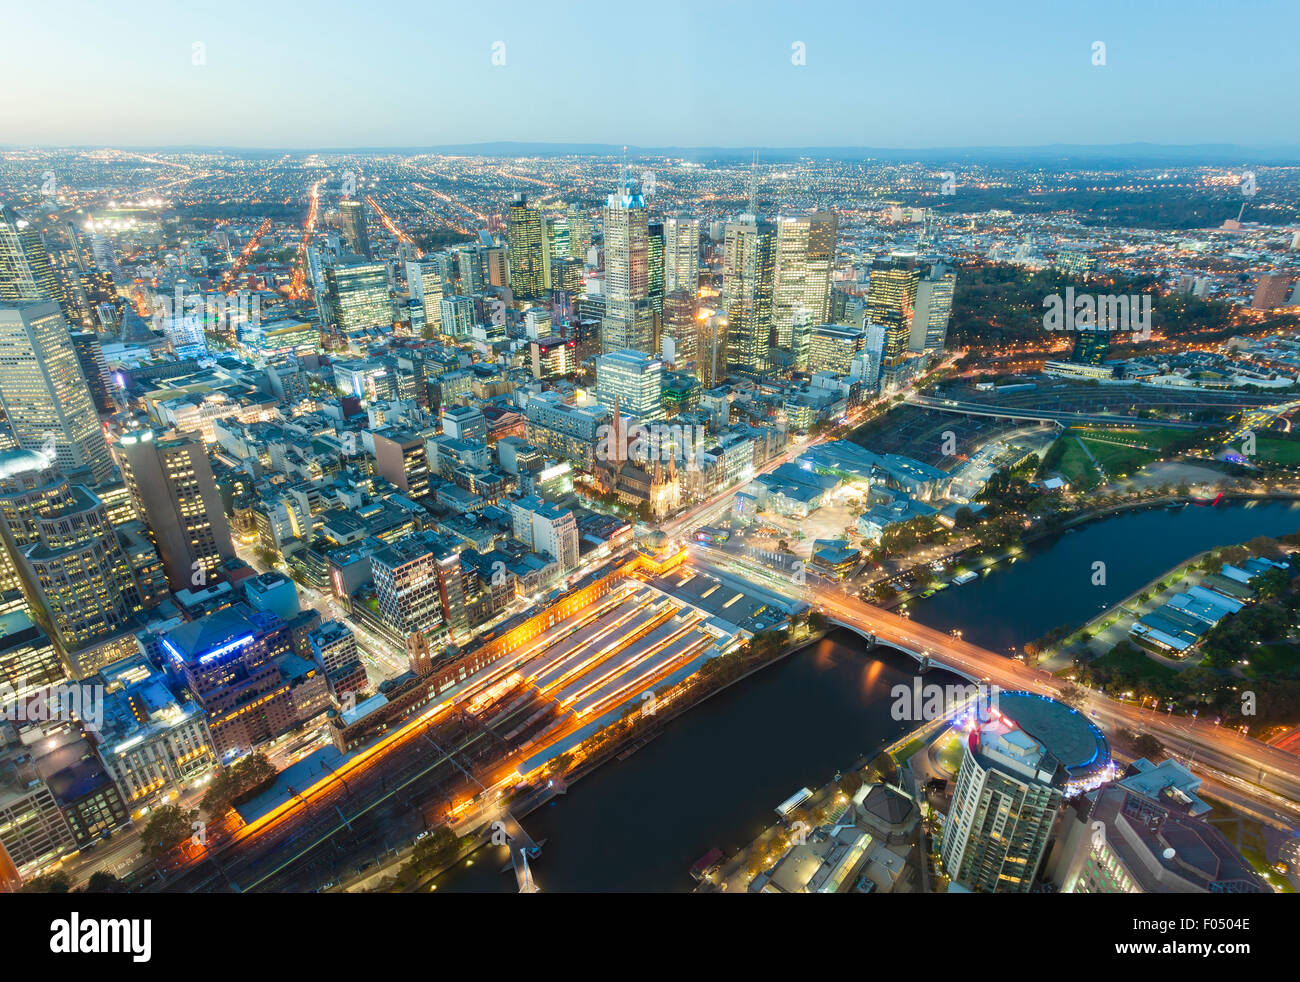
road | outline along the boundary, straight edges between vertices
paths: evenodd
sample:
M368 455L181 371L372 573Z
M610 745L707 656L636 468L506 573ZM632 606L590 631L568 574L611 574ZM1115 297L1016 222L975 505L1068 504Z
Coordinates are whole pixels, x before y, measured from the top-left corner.
M1220 780L1251 793L1292 814L1300 816L1300 758L1208 721L1154 712L1089 691L1083 708L1103 726L1120 727L1154 736L1170 751L1218 772ZM1006 689L1020 689L1058 696L1062 682L1050 674L880 608L822 586L810 586L810 599L832 618L872 634L884 642L930 654L931 660Z
M1208 721L1158 712L1111 698L1089 689L1082 707L1102 728L1123 729L1154 735L1170 753L1188 762L1222 786L1250 798L1258 809L1288 815L1290 821L1300 818L1300 757ZM1051 674L898 614L868 604L838 585L830 585L812 578L802 587L745 559L727 554L725 562L757 577L761 574L764 584L794 598L806 599L832 619L871 634L881 642L930 656L932 662L1008 690L1024 690L1058 698L1064 682ZM689 562L707 569L720 561L711 551L694 548Z

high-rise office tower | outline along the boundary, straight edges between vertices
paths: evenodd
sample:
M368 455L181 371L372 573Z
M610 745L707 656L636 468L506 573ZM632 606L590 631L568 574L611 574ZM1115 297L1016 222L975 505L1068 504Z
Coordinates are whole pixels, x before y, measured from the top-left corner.
M617 194L609 196L604 211L604 235L606 311L602 326L602 351L608 353L628 348L650 354L655 354L655 312L650 297L650 240L648 214L643 197L624 181Z
M34 621L27 610L16 609L0 615L0 684L9 685L20 699L38 689L55 684L63 679L64 674L55 648L45 631Z
M850 373L853 360L861 354L865 348L866 336L861 329L828 324L811 327L808 331L808 356L804 366L810 372L830 372L847 377Z
M773 304L775 225L747 214L739 221L727 223L724 236L722 303L727 319L726 342L726 370L747 377L760 377L767 373L770 360L771 332Z
M124 306L111 273L93 268L83 272L80 276L82 291L91 310L99 334L115 335L124 311Z
M197 434L169 434L148 430L127 432L115 445L117 460L140 515L150 529L172 591L189 589L215 579L223 561L235 556L230 530L205 446Z
M56 301L62 311L67 303L62 285L52 266L38 230L20 217L9 206L0 207L0 304L29 304L47 300Z
M480 264L483 278L489 286L505 288L509 285L509 263L507 246L500 244L489 245L479 248Z
M1061 893L1210 893L1215 894L1272 893L1272 888L1219 829L1206 818L1212 807L1197 795L1201 780L1171 757L1157 766L1143 759L1133 763L1138 772L1078 799L1067 809L1043 878L1059 886Z
M591 245L591 221L585 210L575 205L569 205L567 212L567 223L569 235L569 243L570 257L585 264L588 251Z
M546 218L548 251L552 263L561 259L571 258L571 246L568 217L567 213Z
M719 313L702 320L697 320L697 335L698 341L696 365L696 374L704 388L708 389L720 383L727 374L726 358L727 354L727 322L725 314Z
M616 404L621 412L642 423L665 418L662 402L664 378L664 365L662 360L638 351L626 349L599 355L596 361L596 396L599 403L612 409Z
M66 474L88 471L90 482L97 484L110 480L112 463L87 382L82 374L67 326L56 302L48 301L20 306L0 306L0 402L18 447L54 455L54 460Z
M866 322L863 328L865 339L861 363L861 375L864 391L868 393L876 393L880 391L886 334L884 327Z
M407 262L406 267L409 291L412 299L418 301L423 309L425 330L433 335L441 333L441 301L443 297L443 265L432 257L426 257L421 259Z
M943 351L952 308L956 276L941 265L937 263L925 277L918 281L915 307L909 347L913 353L934 353Z
M811 314L806 308L795 312L791 325L791 341L789 349L790 355L789 359L791 367L795 370L802 372L808 369L810 359L814 326Z
M534 495L528 495L510 505L510 510L514 536L535 552L548 554L559 563L562 571L567 573L578 565L579 551L579 536L576 520L572 510L541 499Z
M699 279L700 224L698 219L682 215L668 217L663 224L665 232L665 292L684 290L693 296L698 293Z
M887 258L876 259L872 264L867 299L867 319L872 323L882 326L886 332L883 368L887 369L904 361L908 355L919 277L915 256L896 254Z
M330 320L345 332L358 329L388 326L393 323L393 310L389 294L386 264L381 261L327 267L325 272L330 308Z
M674 367L678 370L695 365L699 355L699 333L696 318L696 302L693 294L685 289L671 291L665 296L664 305L663 347L667 348L667 338L672 341Z
M472 297L452 295L443 297L440 303L440 323L441 333L448 337L458 338L469 337L475 322L474 303Z
M458 549L454 544L430 532L420 532L406 536L374 553L371 560L373 580L381 618L395 630L404 635L419 633L428 638L431 644L441 644L450 636L452 641L459 641L469 633Z
M663 222L649 222L647 227L648 231L648 250L647 254L648 276L648 297L655 312L657 325L661 327L663 315L663 300L665 292L665 237Z
M544 265L543 285L546 290L557 288L553 271L563 262L569 258L570 247L567 214L544 218L545 240L545 247L543 251Z
M283 733L298 722L292 683L281 670L282 659L293 651L293 632L285 621L270 611L256 611L241 602L168 630L161 646L206 715L214 749L223 761Z
M544 288L544 259L545 247L542 216L538 208L528 205L527 196L521 193L516 195L509 209L507 233L510 285L517 299L538 299L542 297Z
M342 200L340 204L340 222L342 235L353 253L366 259L373 258L368 237L367 220L364 202L357 200Z
M483 273L482 252L479 247L472 245L464 245L456 248L456 252L457 288L455 292L465 296L472 296L483 292L485 280Z
M73 344L82 373L85 378L96 409L100 414L110 414L116 411L116 406L110 394L112 383L99 338L94 332L71 332L70 337Z
M777 219L772 319L776 346L790 350L792 343L792 328L796 318L801 316L803 324L826 323L830 318L830 275L834 257L838 218L833 211L821 211L810 214Z
M976 727L965 743L962 760L940 850L944 865L953 881L975 892L1029 892L1063 797L1064 777L1061 763L1045 746L1019 726L998 716Z
M40 455L32 455L25 461L16 461L0 478L0 508L6 544L17 558L17 568L29 598L54 630L54 637L76 678L102 667L92 659L84 661L80 654L124 631L143 607L129 560L109 520L104 501L86 487L75 485Z
M20 574L19 549L35 540L36 532L33 518L39 513L49 486L62 477L42 454L28 450L15 448L0 452L0 532L4 533L5 547L0 549L0 595L4 595L7 601L15 596L14 591L24 592L26 580Z

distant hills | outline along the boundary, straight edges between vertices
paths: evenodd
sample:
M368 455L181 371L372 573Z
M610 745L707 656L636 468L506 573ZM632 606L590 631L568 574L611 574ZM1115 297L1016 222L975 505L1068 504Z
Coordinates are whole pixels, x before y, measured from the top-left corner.
M1017 147L999 146L916 148L829 147L733 147L627 146L628 157L667 156L702 162L747 163L757 150L760 163L790 162L805 158L853 161L869 160L999 164L1009 166L1050 163L1062 166L1096 166L1231 165L1300 163L1300 144L1263 146L1224 144L1173 145L1146 143L1104 145L1055 144ZM474 156L614 156L623 154L623 145L598 143L552 143L517 141L394 147L249 148L200 146L123 146L116 149L134 152L194 153L227 152L249 157L304 157L311 154L417 154L426 153ZM97 147L51 147L43 149L103 149ZM23 149L10 145L3 149Z

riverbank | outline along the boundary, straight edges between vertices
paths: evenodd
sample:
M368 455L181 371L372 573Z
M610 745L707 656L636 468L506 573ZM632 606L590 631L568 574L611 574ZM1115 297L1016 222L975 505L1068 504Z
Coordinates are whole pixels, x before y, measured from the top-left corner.
M624 761L662 735L669 724L764 669L780 663L791 655L821 642L828 632L807 630L769 656L752 656L754 663L737 676L692 695L691 690L701 677L698 672L655 699L655 713L642 715L632 713L610 724L584 742L595 740L608 731L613 731L631 717L654 721L644 729L630 728L592 755L575 764L548 772L546 782L525 791L522 798L508 796L483 808L479 813L458 823L462 845L455 856L437 868L422 874L405 892L421 892L436 888L435 881L460 864L474 865L474 856L493 844L493 822L507 811L517 820L521 821L567 792L572 785L614 761ZM386 864L338 888L344 891L392 888L397 871L409 855L409 849Z
M891 686L911 683L917 669L911 657L886 649L869 650L856 634L832 631L820 640L791 646L765 673L747 670L718 684L712 694L619 760L631 743L600 761L618 760L619 767L589 766L568 794L530 812L523 824L544 847L531 872L545 892L689 892L698 885L688 874L692 864L715 847L732 857L774 823L773 807L800 787L819 788L851 761L868 761L883 747L898 745L897 757L917 767L916 725L891 719ZM1012 566L917 604L911 616L938 630L963 630L966 639L996 652L1018 647L1063 623L1083 623L1171 567L1216 545L1293 532L1300 518L1295 501L1246 501L1218 508L1149 509L1093 524L1028 551ZM513 892L515 878L499 871L510 861L505 847L490 847L436 880L439 892ZM1109 585L1090 586L1091 565L1098 557L1109 562ZM949 677L936 668L936 683Z
M971 557L974 547L949 554L944 559L955 573L959 568L981 574L1021 555L1024 547L1036 544L1084 527L1094 522L1146 510L1167 509L1171 504L1189 507L1211 507L1194 496L1169 495L1155 498L1143 498L1090 509L1077 513L1057 526L1030 528L1021 538L1018 545L1004 549L1000 552ZM1300 502L1300 492L1285 492L1275 491L1256 493L1240 491L1223 492L1220 504L1279 501ZM918 600L927 599L939 591L931 587L899 593L886 601L872 601L875 605L891 611ZM950 584L939 589L951 589L956 585ZM917 569L927 565L923 563L911 568Z

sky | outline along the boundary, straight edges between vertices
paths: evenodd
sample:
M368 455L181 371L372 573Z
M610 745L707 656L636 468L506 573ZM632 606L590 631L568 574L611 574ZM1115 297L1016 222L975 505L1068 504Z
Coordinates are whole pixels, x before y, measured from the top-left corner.
M655 2L563 0L382 0L335 2L124 0L11 0L3 17L7 36L0 65L0 146L211 146L300 149L429 146L500 141L627 144L645 147L928 147L1231 143L1254 146L1300 144L1300 0L1240 0L1230 5L1192 0L837 0Z

